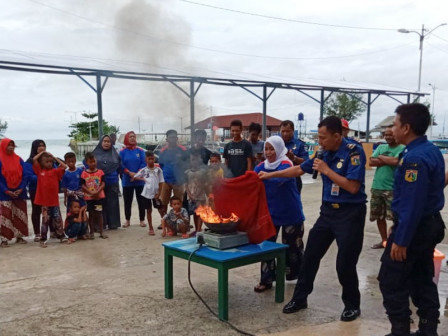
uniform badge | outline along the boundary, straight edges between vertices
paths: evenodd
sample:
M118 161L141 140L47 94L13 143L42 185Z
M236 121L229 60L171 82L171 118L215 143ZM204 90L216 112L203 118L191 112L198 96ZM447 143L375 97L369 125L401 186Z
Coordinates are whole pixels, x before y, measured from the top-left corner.
M341 161L339 162L338 162L336 166L338 169L342 168L342 164L343 165Z
M351 149L355 148L356 145L352 143L348 143L350 144L347 144L347 148L351 150Z
M405 175L405 181L410 182L415 182L417 180L418 170L406 170Z
M354 155L350 157L351 163L354 166L360 165L360 156L358 155Z
M402 160L400 160L398 165L401 166L402 166L403 162L403 158L400 159Z

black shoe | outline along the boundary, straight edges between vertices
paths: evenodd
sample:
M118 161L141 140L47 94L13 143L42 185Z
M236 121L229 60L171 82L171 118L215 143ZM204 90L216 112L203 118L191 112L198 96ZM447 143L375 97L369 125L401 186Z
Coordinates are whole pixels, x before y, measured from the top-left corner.
M361 312L359 308L357 309L349 309L345 308L341 315L341 316L340 320L343 321L347 322L355 320L356 318L360 316Z
M291 301L285 305L283 309L283 313L287 314L294 313L300 310L305 309L309 306L307 306L307 301L305 300L303 301Z
M158 230L162 230L162 225L159 225L157 228Z

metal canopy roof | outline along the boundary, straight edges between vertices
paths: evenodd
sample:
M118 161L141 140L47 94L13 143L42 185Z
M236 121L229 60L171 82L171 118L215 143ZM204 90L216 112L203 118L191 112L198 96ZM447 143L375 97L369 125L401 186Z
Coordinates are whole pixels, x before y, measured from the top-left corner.
M6 70L77 76L93 90L97 95L99 127L100 137L102 133L102 92L109 78L151 81L170 82L190 98L190 106L191 132L194 132L194 98L200 88L203 84L238 87L243 89L260 99L263 103L263 137L265 137L266 126L266 112L267 102L276 89L294 90L306 96L320 104L320 117L323 118L323 105L334 92L342 92L350 95L357 94L367 95L367 101L360 99L367 107L367 141L368 141L370 117L370 106L380 95L384 95L400 103L399 97L406 97L406 102L410 102L412 94L417 98L428 93L424 93L390 88L385 86L343 82L337 84L350 84L346 86L321 84L316 80L306 80L307 84L301 84L289 82L222 78L184 75L176 74L177 75L105 69L98 69L58 65L53 65L0 60L0 69ZM95 87L83 77L96 77ZM320 100L309 94L316 91L320 91ZM264 92L260 95L253 91L254 88L262 88ZM189 90L181 87L178 83L189 83ZM330 92L326 97L325 92Z

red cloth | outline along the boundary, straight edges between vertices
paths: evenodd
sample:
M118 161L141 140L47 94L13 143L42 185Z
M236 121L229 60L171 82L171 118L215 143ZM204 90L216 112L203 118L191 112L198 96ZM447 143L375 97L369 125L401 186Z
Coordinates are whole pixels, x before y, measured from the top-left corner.
M5 179L8 189L17 189L22 181L23 168L20 162L20 158L17 154L13 153L9 155L7 153L7 148L10 143L13 142L11 139L5 138L0 141L0 159L2 163L1 173Z
M124 146L125 144L126 148L131 149L131 150L136 148L137 146L137 144L132 144L132 146L129 142L129 136L132 134L136 135L135 134L135 132L131 131L127 133L126 134L124 138Z
M235 178L221 179L214 187L214 192L215 212L224 217L229 217L233 211L241 219L237 230L247 232L250 243L257 244L275 235L276 231L271 218L268 208L264 185L255 172L251 171L247 171L244 175Z
M62 178L66 170L60 167L47 170L40 167L39 163L36 162L33 166L33 169L37 176L37 188L34 203L38 205L50 207L59 206L59 182Z

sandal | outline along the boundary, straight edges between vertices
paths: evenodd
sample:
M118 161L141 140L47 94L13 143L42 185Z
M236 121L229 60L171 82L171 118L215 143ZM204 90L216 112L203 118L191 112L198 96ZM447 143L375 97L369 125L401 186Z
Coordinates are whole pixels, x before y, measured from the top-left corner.
M0 245L2 248L6 248L9 247L8 241L1 241Z
M190 238L189 234L187 233L185 233L181 235L181 238L184 239Z
M152 229L150 229L148 233L149 235L154 236L155 234L154 230Z
M378 243L371 246L371 249L380 249L385 248L385 243L381 242L382 243Z
M67 244L71 244L76 242L76 239L74 238L69 238Z
M104 234L100 234L100 236L99 237L103 239L107 239L108 237L108 236Z
M88 238L90 240L94 240L95 238L94 234L93 233L89 235Z
M140 227L146 227L146 223L142 222L140 222Z
M273 283L269 284L264 284L266 285L259 283L258 285L254 287L254 291L258 293L264 292L265 291L271 289L273 285L271 284Z
M130 226L130 222L128 221L127 220L123 226L125 228L129 227Z
M40 242L41 238L41 235L40 234L36 234L34 240L34 242Z
M40 241L40 245L42 248L46 248L47 246L47 245L46 241Z
M27 244L28 242L24 239L21 237L17 237L16 242L16 244Z
M65 237L60 239L60 243L68 243L69 242L68 238Z

